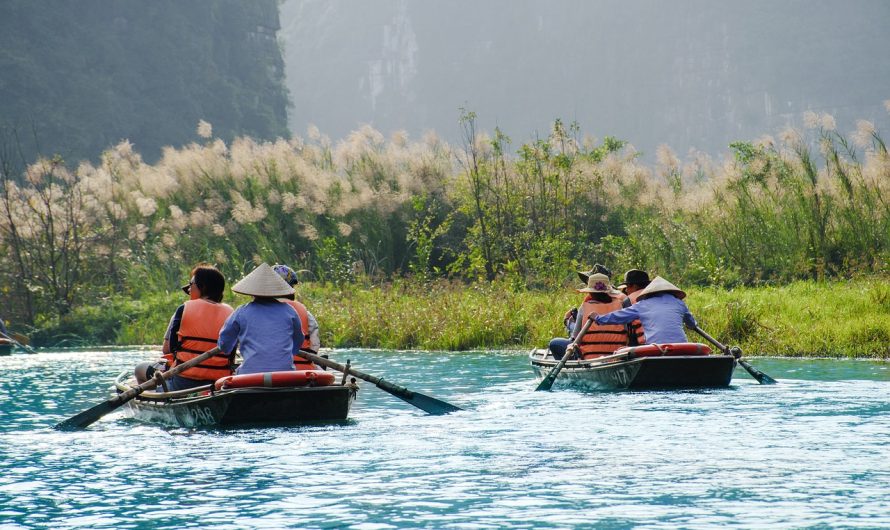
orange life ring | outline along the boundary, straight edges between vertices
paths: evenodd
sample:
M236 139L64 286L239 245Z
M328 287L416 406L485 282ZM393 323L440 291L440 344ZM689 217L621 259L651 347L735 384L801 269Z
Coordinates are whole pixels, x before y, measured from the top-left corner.
M260 387L293 387L316 386L328 386L333 385L336 377L333 373L320 370L299 370L295 371L283 371L236 375L224 377L217 380L214 385L216 390L231 388Z
M616 350L614 354L624 354L629 353L636 357L659 356L705 356L711 353L711 348L704 344L696 343L669 343L667 344L648 344L637 346L626 347Z

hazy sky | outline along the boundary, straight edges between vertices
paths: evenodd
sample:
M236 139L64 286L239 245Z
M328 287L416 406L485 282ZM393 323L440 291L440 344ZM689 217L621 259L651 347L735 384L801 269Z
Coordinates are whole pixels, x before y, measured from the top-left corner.
M890 61L885 60L890 44L890 3L881 0L837 1L772 0L734 1L512 0L417 2L402 0L286 0L281 15L287 77L292 103L288 121L294 134L302 135L311 123L336 140L366 122L386 133L402 128L414 137L431 128L448 140L457 140L459 107L474 109L484 130L499 126L518 143L546 133L554 118L577 122L592 136L614 135L629 141L649 155L663 142L682 154L692 147L714 154L725 151L728 142L776 133L789 124L800 125L804 110L833 113L841 130L852 130L856 119L869 119L885 130L890 126L883 101L890 98Z

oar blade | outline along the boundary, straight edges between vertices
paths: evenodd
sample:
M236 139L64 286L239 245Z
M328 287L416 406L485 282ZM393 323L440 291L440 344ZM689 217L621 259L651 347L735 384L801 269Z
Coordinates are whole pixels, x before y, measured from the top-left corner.
M112 398L63 421L54 426L54 430L65 431L75 431L84 429L102 417L120 406L120 399Z
M379 388L432 415L442 415L463 410L461 408L449 403L415 391L411 391L410 395L403 393L390 391L387 387L378 385Z
M547 391L551 390L556 378L556 369L554 366L542 380L535 389L535 391Z
M739 359L738 361L741 366L760 384L768 385L777 384L777 381L768 375L755 368L746 361Z

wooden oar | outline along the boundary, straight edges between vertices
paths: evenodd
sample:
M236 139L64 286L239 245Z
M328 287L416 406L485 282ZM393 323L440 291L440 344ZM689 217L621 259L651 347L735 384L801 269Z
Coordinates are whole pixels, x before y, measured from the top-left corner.
M2 332L0 332L0 336L4 337L16 345L24 350L29 353L35 354L37 353L34 349L27 345L14 338L13 337Z
M440 415L462 410L456 406L438 399L408 389L389 382L381 378L358 371L350 366L345 366L318 355L302 350L299 355L317 364L329 367L345 374L350 374L373 384L382 390L430 414Z
M777 384L776 380L764 373L760 371L741 358L741 349L737 347L730 348L722 344L700 328L699 326L694 326L693 330L710 342L725 354L734 356L739 364L755 379L761 384Z
M154 388L158 385L158 381L152 378L139 385L117 395L58 424L53 428L64 431L72 431L84 429L102 417L146 391ZM162 379L166 380L181 372L206 360L219 352L220 348L216 347L190 360L175 366L166 371L160 373Z
M572 355L594 320L595 314L591 313L573 342L567 347L566 352L556 366L555 365L534 390L536 391L550 390L555 381L558 374Z

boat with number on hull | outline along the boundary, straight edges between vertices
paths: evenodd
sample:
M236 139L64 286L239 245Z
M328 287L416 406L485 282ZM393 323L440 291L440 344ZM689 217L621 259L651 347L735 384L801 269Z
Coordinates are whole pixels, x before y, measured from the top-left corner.
M660 345L646 345L622 348L610 355L595 355L588 358L567 361L557 377L556 383L568 386L590 389L682 389L727 387L731 381L736 362L732 355L711 355L709 346L696 343L677 343ZM547 349L533 349L529 355L529 360L538 380L542 380L559 362Z
M140 420L190 428L203 427L272 424L290 424L343 421L347 419L350 408L355 399L358 388L354 381L329 384L335 374L330 372L316 371L327 377L308 377L295 371L232 376L218 380L216 384L180 391L160 392L146 391L127 403L130 414ZM129 371L121 374L114 384L118 392L125 392L137 384Z

